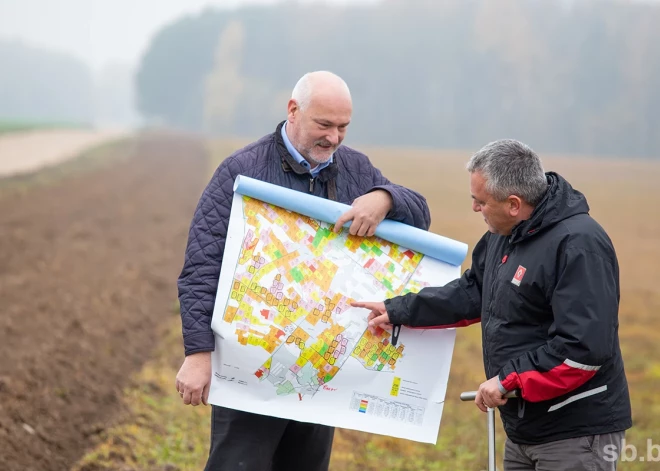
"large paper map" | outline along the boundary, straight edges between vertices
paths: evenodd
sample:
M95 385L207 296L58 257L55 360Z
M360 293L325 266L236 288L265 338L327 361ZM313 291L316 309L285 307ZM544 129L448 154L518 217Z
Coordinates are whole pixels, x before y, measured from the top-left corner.
M258 413L436 443L454 342L454 330L402 330L398 343L393 346L390 332L380 329L373 335L366 327L367 310L350 307L353 301L380 300L412 291L416 292L425 286L445 284L459 275L459 268L378 237L363 238L349 235L346 230L334 234L331 224L235 192L212 326L216 336L210 403Z

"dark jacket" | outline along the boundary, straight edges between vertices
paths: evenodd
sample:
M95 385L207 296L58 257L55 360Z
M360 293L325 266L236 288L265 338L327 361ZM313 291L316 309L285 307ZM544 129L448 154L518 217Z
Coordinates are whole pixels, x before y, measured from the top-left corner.
M408 294L385 302L392 323L413 326L460 326L481 321L484 365L487 379L498 376L505 390L520 390L523 399L511 399L499 409L507 436L517 444L537 444L556 440L623 430L631 427L630 400L618 338L619 272L617 258L611 241L601 226L588 215L589 208L585 197L559 175L548 172L549 189L529 219L518 224L509 237L486 233L474 248L471 268L460 278L443 287L425 288L417 294Z
M266 136L231 155L221 163L201 196L191 223L183 268L178 279L178 286L185 355L214 350L215 343L211 322L228 227L235 177L242 175L350 205L356 198L376 189L384 189L392 195L393 207L387 217L425 230L430 227L430 214L425 198L411 190L392 183L373 166L366 155L342 145L334 153L332 163L321 171L315 178L288 153L281 135L282 122L273 133Z

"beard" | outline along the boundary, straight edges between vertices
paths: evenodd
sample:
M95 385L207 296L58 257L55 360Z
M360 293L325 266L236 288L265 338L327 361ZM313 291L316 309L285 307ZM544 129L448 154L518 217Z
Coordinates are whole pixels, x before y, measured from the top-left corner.
M305 149L304 156L310 163L317 165L323 164L327 162L332 156L332 155L337 149L338 145L335 146L327 141L323 140L315 142L311 148Z

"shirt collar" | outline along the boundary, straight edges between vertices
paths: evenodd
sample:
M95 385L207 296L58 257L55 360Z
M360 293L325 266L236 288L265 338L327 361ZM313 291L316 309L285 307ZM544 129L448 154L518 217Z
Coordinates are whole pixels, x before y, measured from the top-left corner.
M282 125L281 133L283 140L288 151L297 162L308 170L312 176L316 176L322 169L326 167L332 163L333 159L333 154L329 160L324 163L317 165L312 171L309 163L292 144L289 139L286 132L286 127L287 123L286 120L283 126Z

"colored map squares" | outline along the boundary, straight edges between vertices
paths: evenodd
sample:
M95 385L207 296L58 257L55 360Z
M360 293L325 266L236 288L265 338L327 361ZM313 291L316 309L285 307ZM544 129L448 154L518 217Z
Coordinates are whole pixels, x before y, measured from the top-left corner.
M389 297L402 294L422 259L423 255L407 249L403 249L396 245L374 237L364 238L348 235L344 245L355 261L387 288Z
M358 361L367 369L378 372L394 370L398 361L403 357L404 345L393 347L389 342L389 333L382 330L375 336L370 334L365 323L352 322L341 315L351 308L352 299L333 288L333 282L341 269L363 283L375 283L390 296L404 291L421 260L421 255L373 237L364 238L334 233L328 225L244 196L243 209L246 227L223 320L231 325L240 345L264 350L270 356L253 374L260 380L270 382L278 395L312 396L337 375L346 361ZM326 255L333 250L340 252L334 258Z
M397 362L403 355L405 347L402 343L395 347L390 342L390 334L382 329L378 328L376 335L372 335L368 329L359 341L356 347L352 352L352 356L362 363L365 368L380 371L387 369L394 370Z

